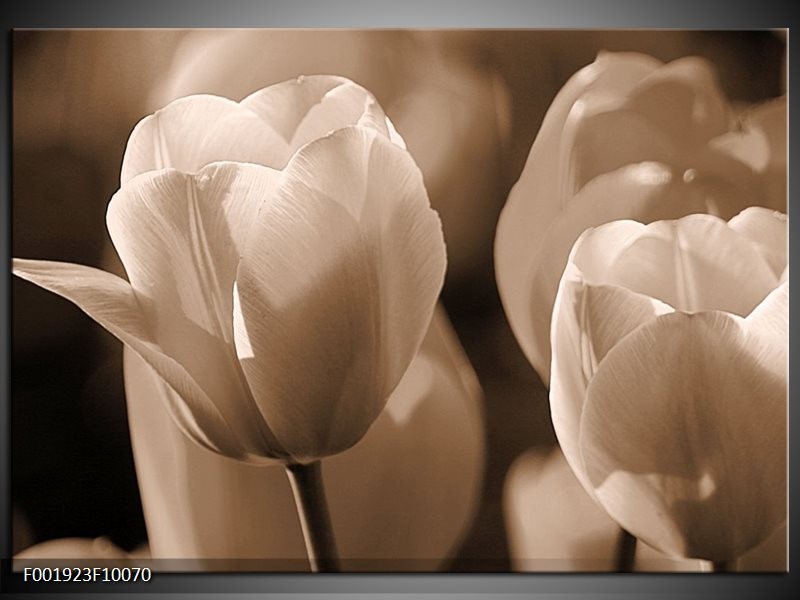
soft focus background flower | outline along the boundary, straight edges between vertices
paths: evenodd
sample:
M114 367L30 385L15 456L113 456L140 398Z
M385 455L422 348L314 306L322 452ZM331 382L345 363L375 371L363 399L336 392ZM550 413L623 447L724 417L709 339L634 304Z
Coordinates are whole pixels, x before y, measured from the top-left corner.
M665 65L647 55L628 53L601 53L595 61L572 76L555 98L538 133L524 170L511 192L498 225L495 253L498 285L509 320L522 348L546 385L550 376L550 313L560 276L573 242L585 228L616 219L630 218L645 222L705 211L729 219L750 204L786 211L786 97L754 109L736 120L711 64L697 57L681 58Z
M40 258L56 257L120 272L102 223L108 199L119 186L120 162L131 129L138 119L183 93L216 93L238 101L262 87L304 74L337 73L370 88L402 134L424 175L432 203L442 217L450 269L443 293L444 304L485 391L486 469L474 519L449 566L454 569L507 570L514 546L503 528L501 488L510 464L529 447L547 449L554 444L547 394L508 327L496 292L491 249L498 215L514 182L519 178L546 109L565 82L602 50L643 52L665 62L695 54L710 60L719 76L719 85L735 110L781 95L785 42L771 32L639 31L262 31L258 32L97 30L76 31L13 32L13 255ZM48 538L107 536L129 551L146 537L130 445L123 392L121 347L71 304L24 282L13 281L12 460L15 550Z
M630 221L616 221L584 232L573 247L560 284L553 315L553 359L550 398L554 426L564 455L582 485L624 529L668 555L731 562L767 539L786 518L786 494L788 311L788 280L782 280L786 264L786 218L782 214L754 206L726 222L711 215L691 215L675 221L658 221L648 225Z

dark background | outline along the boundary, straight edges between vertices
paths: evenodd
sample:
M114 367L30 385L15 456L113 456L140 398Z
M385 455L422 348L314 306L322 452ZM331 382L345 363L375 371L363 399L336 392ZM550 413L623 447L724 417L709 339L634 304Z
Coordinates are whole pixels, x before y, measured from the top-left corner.
M446 232L462 240L444 291L444 303L484 389L487 439L487 467L482 500L474 523L451 569L469 569L475 560L489 559L500 570L509 568L500 493L508 466L524 449L554 444L545 389L521 352L506 322L496 291L491 259L496 218L522 167L546 108L563 83L602 49L643 51L665 61L687 55L705 56L717 66L721 87L732 101L747 104L781 94L785 41L773 32L635 31L512 31L425 32L451 66L465 71L469 82L498 78L506 91L507 105L479 111L464 131L467 151L455 153L440 180L428 185L433 204L440 206ZM63 260L99 266L110 264L104 223L105 205L118 186L119 167L129 132L137 120L152 110L148 94L166 78L172 57L185 32L164 30L147 32L37 31L13 33L12 255ZM13 552L49 538L107 536L127 550L146 541L128 435L121 372L121 346L70 303L16 279L12 280L12 456ZM404 32L374 32L374 47L398 62L410 42ZM390 116L397 83L374 91ZM453 197L467 182L477 194ZM461 202L469 202L471 210L461 210Z

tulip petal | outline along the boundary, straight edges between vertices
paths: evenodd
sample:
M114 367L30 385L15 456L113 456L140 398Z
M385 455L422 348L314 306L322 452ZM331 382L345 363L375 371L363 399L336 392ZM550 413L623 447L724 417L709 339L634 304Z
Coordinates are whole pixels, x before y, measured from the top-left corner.
M673 221L658 221L642 227L638 235L627 239L622 249L614 254L605 271L599 275L600 281L621 286L659 299L685 312L716 309L745 316L777 285L777 279L767 261L757 249L728 226L725 221L709 215L695 214Z
M541 359L540 364L534 364L546 386L549 382L550 360L550 324L553 304L564 267L573 244L584 230L618 219L633 219L644 223L666 218L674 218L706 210L706 193L697 193L680 176L676 176L670 168L662 164L645 162L624 167L616 171L599 176L587 184L552 222L537 253L531 261L529 303L531 329L527 333L530 345ZM608 247L601 252L582 252L588 261L608 253ZM633 226L638 232L639 224Z
M237 103L221 97L208 95L195 95L178 99L140 121L133 130L127 144L121 170L121 184L125 184L134 177L145 172L167 168L174 168L187 173L193 173L210 163L223 160L281 166L285 163L286 144L278 133L251 111Z
M753 329L741 318L716 311L692 314L674 313L658 317L630 334L609 352L589 386L581 424L580 445L588 477L595 486L597 497L612 517L633 534L668 554L722 561L734 559L768 537L786 519L786 373L776 373L773 364L785 365L787 347Z
M243 100L241 104L255 113L283 137L287 148L283 164L302 146L337 129L357 125L370 127L388 137L387 119L375 99L366 89L343 77L328 75L301 76L301 77L273 85L254 93Z
M444 277L445 253L439 218L430 208L421 175L408 154L372 130L348 127L304 146L285 168L275 199L258 214L236 278L241 309L235 315L235 337L239 358L256 401L279 441L296 461L305 461L342 451L358 441L379 413L419 347L431 318Z
M749 207L734 217L728 222L728 226L753 242L769 263L778 279L787 265L788 224L786 215L782 213L761 207Z
M141 173L171 167L186 172L195 172L207 164L224 160L253 163L282 168L299 146L339 128L356 125L373 128L404 147L403 142L372 95L362 87L343 77L319 75L298 78L273 85L253 93L240 103L213 95L194 95L176 100L139 122L130 136L123 161L121 180L123 184Z
M71 301L140 356L174 389L178 396L169 395L168 409L180 429L189 437L207 449L234 457L242 457L245 452L223 416L187 371L178 363L165 353L152 337L131 286L121 278L98 269L74 264L32 260L14 259L13 266L14 274Z
M788 346L789 290L789 280L783 282L764 299L746 318L749 327L766 335L773 336L777 343ZM784 373L786 365L775 365L777 369L782 369Z
M549 370L549 360L541 355L541 348L546 347L548 342L537 348L530 337L531 321L531 308L529 295L531 260L538 252L547 229L570 198L559 182L567 176L560 172L561 150L564 146L564 125L573 106L587 91L613 90L618 93L625 93L662 63L644 55L621 53L601 53L595 62L576 73L559 92L548 110L519 179L513 188L500 216L495 241L495 264L499 293L511 326L525 354L540 374Z
M110 202L107 215L108 228L154 338L164 351L183 366L218 407L246 447L254 454L276 453L279 447L258 413L236 357L233 338L233 287L236 270L250 226L262 204L270 198L277 184L278 172L267 167L234 163L213 163L192 176L170 169L143 174L122 187Z
M584 231L575 243L569 257L569 262L574 264L578 268L585 279L593 284L617 284L608 278L608 273L618 258L630 244L642 235L645 225L636 221L624 219L609 222L597 227Z
M585 475L578 442L581 416L588 386L608 352L628 334L655 317L673 311L671 307L657 300L620 287L588 284L574 264L569 264L561 281L553 315L553 343L552 377L550 388L550 401L553 424L563 452L578 478L591 495L594 488Z

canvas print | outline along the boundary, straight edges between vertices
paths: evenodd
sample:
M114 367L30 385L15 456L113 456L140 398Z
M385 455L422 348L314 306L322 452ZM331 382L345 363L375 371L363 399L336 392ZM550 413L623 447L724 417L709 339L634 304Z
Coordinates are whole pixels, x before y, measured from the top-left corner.
M17 570L50 564L117 565L119 577L163 572L659 572L785 571L787 567L788 310L786 32L674 30L16 30L12 39L12 542Z

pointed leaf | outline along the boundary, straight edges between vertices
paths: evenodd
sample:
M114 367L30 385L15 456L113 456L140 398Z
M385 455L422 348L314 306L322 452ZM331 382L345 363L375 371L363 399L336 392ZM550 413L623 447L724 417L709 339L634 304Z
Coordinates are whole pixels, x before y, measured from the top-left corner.
M117 276L90 267L57 262L14 259L13 268L14 274L71 301L145 360L178 395L169 397L168 408L178 426L187 436L208 449L233 457L244 457L246 450L231 430L224 417L187 371L177 362L165 353L152 337L131 286Z

